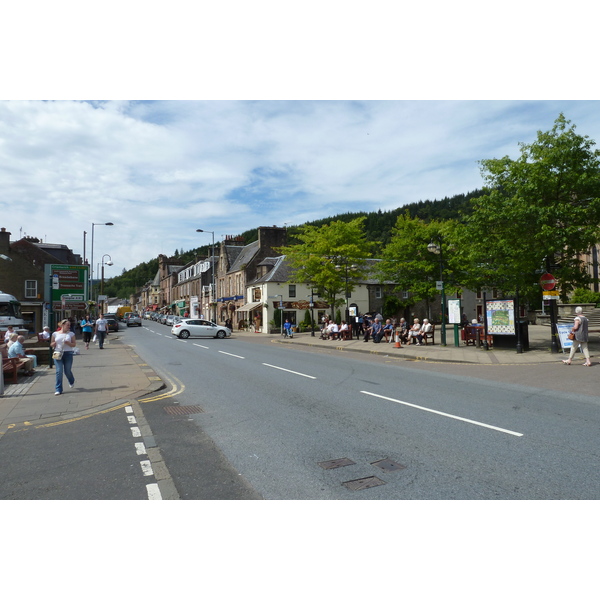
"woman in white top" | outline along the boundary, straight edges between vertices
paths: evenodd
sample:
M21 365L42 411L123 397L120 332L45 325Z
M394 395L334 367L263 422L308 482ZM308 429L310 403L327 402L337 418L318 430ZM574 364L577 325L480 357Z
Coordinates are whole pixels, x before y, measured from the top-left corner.
M56 368L56 374L55 395L60 395L63 391L63 374L66 376L70 387L74 386L75 380L72 373L73 353L73 349L76 345L76 339L74 334L70 330L70 323L68 319L65 319L59 323L61 329L52 334L50 345L55 351L62 351L62 357L54 360Z

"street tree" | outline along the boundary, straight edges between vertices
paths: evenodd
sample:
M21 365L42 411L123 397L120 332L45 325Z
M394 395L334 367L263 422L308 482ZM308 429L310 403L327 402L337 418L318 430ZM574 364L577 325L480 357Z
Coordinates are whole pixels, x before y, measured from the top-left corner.
M276 249L286 255L291 271L291 280L300 283L304 283L315 289L320 297L328 303L333 311L346 301L339 297L346 292L346 277L349 293L353 290L357 282L365 276L367 264L366 260L371 256L374 244L366 240L364 229L364 217L360 217L349 222L333 221L319 227L308 225L300 226L294 236L298 243Z
M480 162L482 175L485 180L488 193L472 200L472 212L465 217L465 226L456 247L460 258L465 265L466 284L473 288L490 285L508 292L519 290L530 297L539 294L538 280L542 270L552 271L558 280L563 298L576 287L588 284L590 280L585 264L579 258L600 240L600 151L594 148L595 142L588 137L577 134L574 126L561 113L549 132L538 131L536 140L530 144L520 143L520 157L514 160L507 156L499 159L487 159Z
M419 218L413 218L407 213L399 216L392 232L391 240L382 252L382 259L377 268L381 280L394 282L396 291L410 291L410 304L412 305L422 300L428 303L439 293L436 287L436 283L442 275L445 281L451 285L456 282L454 276L455 268L454 236L459 224L454 221L425 221ZM428 247L432 242L441 249L440 255L429 252Z

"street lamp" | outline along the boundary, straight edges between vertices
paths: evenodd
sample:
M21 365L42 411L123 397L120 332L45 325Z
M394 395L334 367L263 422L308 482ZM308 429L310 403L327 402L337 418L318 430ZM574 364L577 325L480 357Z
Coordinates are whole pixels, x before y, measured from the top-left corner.
M112 258L109 254L105 254L104 256L103 254L101 265L102 263L101 280L100 294L103 294L104 272L104 266L105 264L108 266L113 266ZM105 263L104 260L105 256L109 258L109 260Z
M212 266L211 270L212 274L212 286L210 298L210 301L213 305L213 322L216 322L216 297L215 274L215 254L214 235L214 231L208 231L201 229L197 229L196 232L207 233L212 233ZM214 293L214 299L212 298Z
M90 299L93 298L93 286L94 274L93 270L94 260L94 228L96 225L111 226L115 225L111 221L106 223L92 223L91 251L91 258L90 263L91 267L90 288Z
M446 325L445 292L443 276L443 255L441 241L439 245L432 242L426 247L428 251L439 256L440 260L440 280L439 285L441 288L442 318L441 341L441 346L446 346L446 331L445 327Z
M352 328L349 323L349 303L348 280L349 280L348 273L348 269L356 270L356 264L349 265L348 260L344 259L342 264L335 265L335 269L339 272L343 265L345 272L345 294L346 306L345 321L348 326L350 337L352 340Z
M283 300L282 302L283 295L281 294L277 294L275 295L271 295L267 297L270 298L278 298L279 296L280 300L279 307L281 311L280 324L281 332L282 336L284 332L283 329Z

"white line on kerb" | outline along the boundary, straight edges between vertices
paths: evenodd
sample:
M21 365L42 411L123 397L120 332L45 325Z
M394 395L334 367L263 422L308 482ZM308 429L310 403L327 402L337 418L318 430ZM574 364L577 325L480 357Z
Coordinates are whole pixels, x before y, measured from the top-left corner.
M316 379L316 377L301 373L283 368L269 364L265 363L261 363L265 366L276 369L280 370L294 374L308 378L315 379Z
M217 351L220 353L234 357L241 359L245 359L245 357L237 355L222 351Z
M361 391L361 393L383 399L400 404L436 414L442 416L476 425L512 435L520 437L524 435L524 434L505 429L457 416L406 402L391 398L365 391Z
M162 495L161 495L159 487L157 483L153 483L151 484L147 484L146 486L149 500L162 500Z

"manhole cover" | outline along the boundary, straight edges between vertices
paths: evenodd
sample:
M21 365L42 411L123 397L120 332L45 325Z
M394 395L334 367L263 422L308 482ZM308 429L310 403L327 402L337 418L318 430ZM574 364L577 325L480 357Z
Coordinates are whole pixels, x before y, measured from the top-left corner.
M346 458L342 458L340 459L336 459L317 463L324 469L334 469L340 467L352 465L357 464L350 459Z
M342 485L352 491L357 491L386 484L387 483L374 476L370 476L372 477L367 477L342 483Z
M395 462L388 459L384 459L370 463L386 472L389 472L399 470L406 468L406 466L400 464Z
M163 408L168 414L175 415L184 415L189 414L200 413L204 410L199 406L182 406L178 405L176 406L167 406Z

